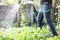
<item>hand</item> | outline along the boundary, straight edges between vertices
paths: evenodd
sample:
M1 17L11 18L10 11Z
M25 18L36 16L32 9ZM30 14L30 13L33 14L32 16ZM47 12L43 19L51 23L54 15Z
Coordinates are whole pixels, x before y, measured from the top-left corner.
M32 1L27 1L22 4L30 4L34 5L34 2Z

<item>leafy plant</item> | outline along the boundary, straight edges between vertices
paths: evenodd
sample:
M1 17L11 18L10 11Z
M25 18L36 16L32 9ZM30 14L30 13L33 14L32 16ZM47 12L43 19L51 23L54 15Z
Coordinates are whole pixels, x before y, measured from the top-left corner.
M0 30L0 40L60 40L60 35L53 37L52 37L51 33L48 29L44 28L40 31L38 33L38 30L34 27L24 27L20 28L15 28L3 29Z

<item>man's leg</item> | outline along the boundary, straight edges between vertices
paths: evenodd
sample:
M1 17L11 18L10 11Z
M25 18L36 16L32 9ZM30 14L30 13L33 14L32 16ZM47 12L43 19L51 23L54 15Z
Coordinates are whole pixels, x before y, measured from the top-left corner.
M46 19L47 23L50 27L51 30L53 34L53 36L57 36L57 32L56 32L53 24L51 19L50 10L48 13L47 11L44 15Z
M43 17L43 13L38 13L37 18L37 27L40 27L42 30L42 25Z

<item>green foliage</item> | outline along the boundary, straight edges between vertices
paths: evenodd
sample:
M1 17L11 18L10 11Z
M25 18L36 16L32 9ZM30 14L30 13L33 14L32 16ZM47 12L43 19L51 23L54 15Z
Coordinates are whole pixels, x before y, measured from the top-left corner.
M48 29L44 28L40 31L38 33L38 30L34 27L24 27L20 28L15 28L3 29L0 30L0 40L60 40L60 35L53 37L52 37L51 33Z
M60 3L60 0L58 0L58 3Z
M24 11L23 1L22 0L20 4L20 8L21 20L21 25L19 26L23 26L27 24L28 24L28 20L26 16L26 13Z

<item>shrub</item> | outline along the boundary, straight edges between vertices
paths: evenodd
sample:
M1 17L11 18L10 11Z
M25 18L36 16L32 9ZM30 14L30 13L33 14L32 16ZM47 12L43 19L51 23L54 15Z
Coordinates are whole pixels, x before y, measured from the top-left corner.
M50 31L49 31L45 28L43 28L39 33L38 30L36 28L32 27L23 27L21 28L15 28L3 29L0 30L0 40L60 40L60 35L53 37L52 36Z

